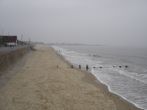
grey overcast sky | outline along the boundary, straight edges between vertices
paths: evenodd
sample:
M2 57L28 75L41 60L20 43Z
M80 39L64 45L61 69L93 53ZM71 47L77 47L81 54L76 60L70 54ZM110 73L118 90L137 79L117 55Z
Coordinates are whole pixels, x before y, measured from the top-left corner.
M147 0L0 0L0 34L16 34L20 37L23 33L23 39L27 41L30 37L34 41L54 42L77 43L101 44L112 45L117 45L140 46L147 46Z

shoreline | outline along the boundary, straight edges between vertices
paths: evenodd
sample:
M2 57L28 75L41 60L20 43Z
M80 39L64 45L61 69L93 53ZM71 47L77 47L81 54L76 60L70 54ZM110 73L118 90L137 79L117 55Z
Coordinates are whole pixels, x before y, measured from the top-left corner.
M98 85L102 87L103 90L104 88L104 93L105 91L107 95L108 94L113 97L116 98L116 101L115 101L117 104L117 98L118 99L129 106L131 106L132 109L134 110L138 109L136 110L145 110L142 108L137 106L133 103L129 102L127 99L112 91L110 91L107 85L103 83L99 80L96 78L96 81ZM93 75L94 74L90 73L91 74ZM95 77L96 76L94 76L94 77ZM133 108L134 108L135 109L133 109Z
M117 93L110 90L109 89L107 85L102 82L98 79L96 77L96 81L98 84L99 82L101 86L102 84L103 89L106 89L106 92L109 92L107 93L114 96L112 97L115 97L119 99L125 103L127 103L132 106L138 109L139 110L144 110L144 109L135 104L128 100L124 97L118 94ZM92 74L92 73L91 72L91 74Z
M110 98L113 97L113 99L116 104L117 108L123 108L123 106L119 106L121 105L118 103L122 103L127 106L128 106L129 109L127 110L144 110L143 108L139 107L133 103L130 102L126 99L118 94L114 92L109 90L108 86L101 81L97 78L96 79L96 75L95 77L94 74L89 71L83 70L81 70L75 67L75 68L72 69L77 69L75 70L80 71L85 74L86 77L90 77L93 81L92 85L93 84L97 87L102 89L100 90L102 90L104 94L108 95ZM59 54L54 48L50 47L48 48L52 48L52 49L56 54L59 58L69 65L69 66L72 65L69 61L65 59L65 57ZM123 109L118 109L121 110L125 110Z
M25 57L26 58L14 66L14 68L8 69L8 75L6 71L3 78L6 79L10 76L8 81L6 81L4 85L0 88L0 109L5 110L33 110L141 110L125 101L122 101L120 97L109 92L106 86L102 84L96 79L94 75L86 71L80 70L76 68L71 68L70 63L65 60L65 58L55 52L54 49L50 48L46 45L39 45L35 47L36 51L33 51Z

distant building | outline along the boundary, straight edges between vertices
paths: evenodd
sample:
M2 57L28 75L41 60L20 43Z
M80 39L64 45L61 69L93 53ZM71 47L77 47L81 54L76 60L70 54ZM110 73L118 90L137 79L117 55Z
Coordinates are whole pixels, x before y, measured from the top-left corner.
M17 44L17 36L13 36L5 35L0 35L0 46L16 46Z

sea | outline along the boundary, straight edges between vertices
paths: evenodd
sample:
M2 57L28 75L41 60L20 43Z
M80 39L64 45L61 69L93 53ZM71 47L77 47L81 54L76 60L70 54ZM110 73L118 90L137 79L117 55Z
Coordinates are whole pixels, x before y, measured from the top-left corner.
M78 68L80 64L83 70L85 70L87 64L89 67L89 72L91 72L99 81L107 86L109 91L119 96L140 108L147 110L147 48L127 47L106 46L102 45L57 45L59 46L54 45L53 48L68 61L74 65L74 67Z

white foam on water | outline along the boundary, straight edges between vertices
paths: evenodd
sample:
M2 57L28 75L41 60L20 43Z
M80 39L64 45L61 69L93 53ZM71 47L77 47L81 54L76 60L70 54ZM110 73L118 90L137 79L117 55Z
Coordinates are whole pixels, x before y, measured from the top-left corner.
M136 103L132 101L127 99L124 95L120 94L114 90L113 90L109 84L109 83L106 82L99 77L99 73L98 75L97 72L93 69L92 68L91 72L98 80L99 81L103 84L106 85L109 91L110 92L115 94L119 96L125 100L131 103L137 107L143 109L144 109L143 107L138 104L136 104ZM100 72L100 71L99 70L99 72ZM145 109L145 110L146 110L147 109Z
M79 53L74 51L69 51L69 50L54 46L52 47L57 51L55 52L59 52L57 53L61 55L64 57L66 57L64 58L70 62L75 65L79 65L80 63L81 66L85 66L87 63L90 67L97 66L97 67L100 66L101 61L92 61L90 56L89 56L86 54Z
M129 72L124 70L116 69L112 69L114 70L118 72L118 73L126 76L139 81L145 84L147 84L147 80L141 80L140 77L141 75L137 73L133 72ZM138 79L138 77L139 77L139 78Z
M124 99L138 107L143 109L147 110L147 96L145 97L146 99L142 99L144 98L141 93L139 94L136 90L134 85L133 84L137 84L139 82L140 86L145 85L147 84L146 79L144 80L141 79L141 75L137 73L129 72L126 70L118 68L113 68L113 65L102 65L102 61L96 60L92 60L91 57L83 53L79 53L74 51L72 51L55 46L53 48L61 55L67 60L75 66L80 64L83 67L85 67L86 64L88 64L91 70L91 72L99 81L107 86L109 91L120 96ZM101 67L99 66L104 67L103 69L97 68L91 68L94 67ZM128 87L131 86L131 84L126 84L131 82L133 87L131 88ZM146 102L142 102L142 100L144 101ZM147 95L147 94L146 92L145 95ZM125 80L128 79L130 79L129 80ZM128 90L128 91L126 90L127 88ZM121 78L122 76L122 80ZM120 77L120 81L119 79ZM128 81L130 80L130 82ZM113 77L114 76L116 77Z

